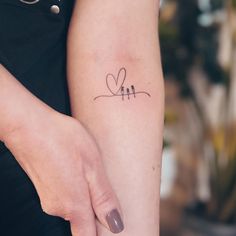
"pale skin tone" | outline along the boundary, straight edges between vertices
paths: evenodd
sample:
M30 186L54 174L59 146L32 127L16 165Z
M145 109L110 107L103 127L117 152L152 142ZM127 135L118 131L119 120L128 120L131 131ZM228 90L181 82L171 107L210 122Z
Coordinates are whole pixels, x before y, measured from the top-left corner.
M14 155L16 159L31 179L39 195L43 211L51 215L58 216L70 221L73 236L95 236L95 215L104 226L108 228L105 217L108 212L115 208L120 209L117 198L109 182L104 169L100 152L94 139L76 119L59 113L49 107L34 96L21 85L4 67L0 65L0 138Z
M121 3L109 0L95 1L80 0L76 2L68 39L68 80L72 109L74 118L63 115L53 110L34 96L21 85L4 67L0 65L0 138L10 150L31 179L39 195L42 207L46 213L62 217L70 221L73 236L103 236L114 235L109 230L105 217L108 212L116 208L121 214L124 221L125 229L119 235L130 236L159 236L159 193L163 116L163 85L157 36L157 21L158 3L153 0L126 0ZM107 92L105 84L107 74L111 73L116 77L119 70L125 66L127 73L126 80L127 87L133 83L137 89L147 91L152 97L139 96L135 99L121 101L120 97L101 99L94 101L94 97Z
M159 6L156 0L131 0L117 1L105 0L101 1L97 0L91 1L81 0L76 2L74 13L71 23L68 42L68 80L73 116L82 122L90 131L98 142L109 178L118 196L123 210L125 229L120 235L125 236L159 236L159 191L162 139L163 113L163 78L161 68L158 39L158 12ZM94 101L95 96L112 94L107 87L106 78L110 87L115 92L116 88L115 83L108 74L113 74L114 78L121 81L124 76L121 71L118 79L118 72L123 66L126 70L126 78L124 84L125 89L134 85L137 91L147 91L152 97L143 94L128 97L105 97ZM98 236L112 236L111 232L97 224Z

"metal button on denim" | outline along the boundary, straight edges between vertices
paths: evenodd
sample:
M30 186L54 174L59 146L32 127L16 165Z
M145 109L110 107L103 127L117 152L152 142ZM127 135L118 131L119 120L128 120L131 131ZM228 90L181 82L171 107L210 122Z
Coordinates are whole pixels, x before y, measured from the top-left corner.
M52 13L57 14L61 13L60 12L60 10L59 6L55 5L52 5L50 9Z

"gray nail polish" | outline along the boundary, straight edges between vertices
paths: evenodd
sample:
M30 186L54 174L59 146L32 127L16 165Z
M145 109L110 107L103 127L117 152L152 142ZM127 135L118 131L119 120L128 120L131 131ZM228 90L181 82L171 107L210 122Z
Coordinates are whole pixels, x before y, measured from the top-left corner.
M117 209L113 209L112 211L107 214L106 219L110 229L112 233L121 233L119 232L123 231L124 227L123 222L119 213Z

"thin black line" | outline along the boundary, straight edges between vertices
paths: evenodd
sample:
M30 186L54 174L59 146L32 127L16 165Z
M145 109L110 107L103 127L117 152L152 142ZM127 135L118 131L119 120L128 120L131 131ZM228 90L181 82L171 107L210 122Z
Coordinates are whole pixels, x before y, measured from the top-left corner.
M133 84L131 87L134 97L135 99L136 97L135 86L134 88Z
M124 101L124 97L127 96L129 100L131 97L129 96L133 95L135 99L136 98L136 94L144 94L150 97L152 96L148 93L144 91L135 92L135 88L133 84L131 87L132 92L131 93L130 88L126 88L126 94L125 91L124 85L126 78L127 72L125 68L123 66L118 72L118 74L116 78L113 74L109 73L106 76L106 85L108 90L110 91L111 95L101 95L94 98L94 100L97 100L98 98L107 97L122 97L122 101ZM116 89L116 91L113 90L114 88L111 89L109 82L110 80L113 79L115 84L116 84L116 88L120 81L121 81L120 87ZM123 77L121 77L122 75L122 71L123 73ZM111 79L109 78L111 77Z
M122 97L122 101L124 101L124 87L122 85L121 91Z
M134 93L129 93L130 94L122 94L108 95L101 95L94 98L94 100L97 100L99 98L105 97L103 98L108 97L108 98L111 97L119 97L131 95ZM140 91L135 93L136 95L139 94L144 94L150 97L152 96L148 93L143 91Z
M128 87L127 89L128 99L130 99L130 91Z
M126 75L127 73L125 68L124 67L120 69L118 73L117 78L114 78L116 77L112 74L111 73L107 74L106 79L106 85L108 89L111 93L111 94L115 95L119 93L119 92L123 86L124 83L126 79ZM123 70L124 72L124 76L123 81L120 87L116 92L115 94L114 91L111 90L109 85L108 82L108 77L111 76L114 80L116 84L119 82L120 75Z

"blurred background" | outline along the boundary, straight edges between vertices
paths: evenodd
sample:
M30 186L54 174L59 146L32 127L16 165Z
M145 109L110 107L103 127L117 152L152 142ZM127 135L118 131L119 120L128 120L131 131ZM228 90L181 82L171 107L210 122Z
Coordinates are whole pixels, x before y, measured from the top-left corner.
M160 21L160 33L162 57L165 79L166 101L163 164L161 195L161 236L236 236L236 0L164 0L162 3Z

